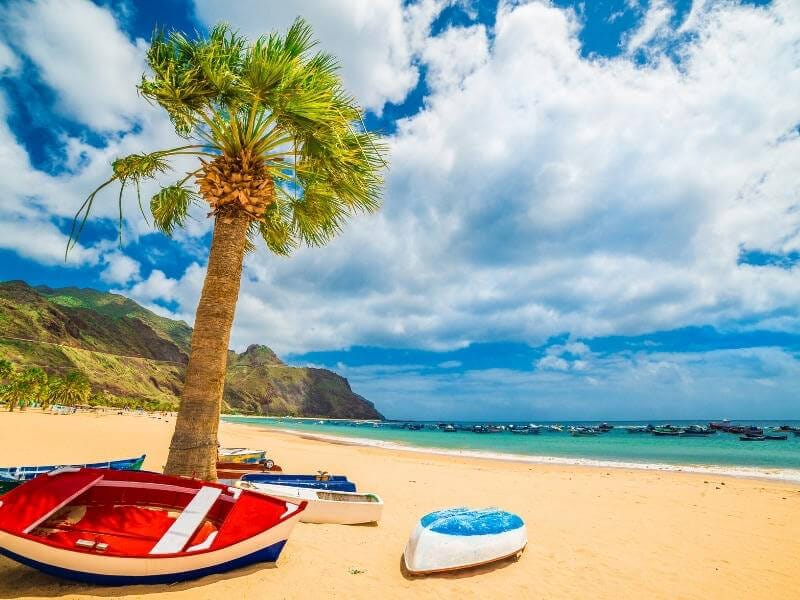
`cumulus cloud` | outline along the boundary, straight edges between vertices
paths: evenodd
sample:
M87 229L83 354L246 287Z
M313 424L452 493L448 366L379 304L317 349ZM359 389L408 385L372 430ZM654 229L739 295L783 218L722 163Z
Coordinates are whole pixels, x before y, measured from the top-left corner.
M100 274L101 279L106 282L112 284L120 284L124 285L130 282L140 279L140 270L141 266L139 262L120 252L113 252L104 256L105 269Z
M526 371L499 369L433 373L411 366L403 370L376 365L357 367L339 365L339 369L359 392L369 398L381 398L380 408L389 418L404 419L423 414L442 419L480 420L495 419L500 415L509 420L595 420L619 418L672 419L681 414L682 418L704 420L717 416L735 419L768 418L780 419L797 411L794 401L784 390L793 388L800 374L800 362L797 357L779 348L768 347L684 353L619 353L596 357L581 371L565 369ZM456 404L449 398L459 398Z
M565 331L577 338L611 334L632 334L698 324L719 325L796 309L800 296L800 281L795 270L738 264L743 246L783 253L798 247L800 214L795 208L800 198L797 91L800 87L800 61L793 50L800 35L800 6L780 1L768 7L709 3L704 13L693 16L693 36L680 37L679 64L657 51L644 66L624 55L611 59L586 59L580 55L579 24L573 12L534 2L501 4L490 45L481 27L451 29L425 41L419 56L428 63L431 90L421 113L400 121L394 138L385 205L381 214L356 219L339 238L324 249L302 250L289 260L258 253L248 259L233 340L239 346L258 338L285 352L365 344L453 348L484 340L510 339L536 344Z
M399 0L302 0L289 3L265 3L258 0L247 0L225 4L210 0L195 0L197 16L208 25L224 20L253 39L274 30L286 30L299 14L310 23L324 50L333 53L340 61L347 87L365 107L379 113L386 102L400 103L417 83L419 75L414 59L420 44L424 41L431 23L445 5L451 3L444 0L421 0L407 5Z
M398 122L382 213L355 219L339 238L323 249L303 249L287 260L260 251L248 258L232 341L238 349L257 340L284 352L367 344L437 349L462 347L476 341L513 340L537 344L566 332L574 339L610 334L626 335L696 324L724 325L742 319L780 324L796 312L800 296L798 270L738 264L742 247L784 253L800 249L798 108L800 5L784 0L760 8L728 2L698 2L678 32L662 16L632 45L650 48L646 65L627 56L585 59L580 52L580 22L574 12L540 2L502 2L495 23L446 29L432 38L429 26L445 3L428 0L410 4L353 1L345 11L340 3L260 4L237 3L223 14L210 2L198 1L197 13L207 24L223 16L249 35L287 26L298 12L309 18L324 47L340 57L349 86L373 109L404 98L425 68L428 91L422 111ZM114 156L173 144L174 136L167 118L137 98L132 83L121 82L94 102L69 89L41 63L42 78L58 92L65 111L100 129L136 121L136 131L108 137L108 145L98 149L77 139L66 139L68 171L55 177L34 170L13 135L0 127L0 165L19 176L5 179L1 210L18 221L53 228L52 219L69 217L87 192L104 179ZM202 286L202 258L178 278L156 271L138 280L132 267L113 275L102 256L112 250L99 246L81 255L85 264L102 264L123 289L141 301L179 315L192 315ZM117 45L108 58L72 51L71 59L106 83L109 66L139 75L142 47L124 37L106 9L72 0ZM21 35L13 48L35 56L44 51L26 37L26 18L41 11L47 24L52 3L10 5L3 14ZM554 366L568 362L568 373L590 371L592 356L576 347L550 359ZM129 198L126 242L149 230ZM207 231L209 222L200 214L184 238L188 247ZM114 218L113 190L95 207L99 217ZM13 236L6 244L19 252L34 252ZM42 249L41 260L56 253Z
M84 0L40 0L36 2L11 1L0 13L6 42L11 42L34 63L41 78L60 97L59 107L69 116L98 130L111 131L127 128L140 109L140 101L133 92L144 69L145 42L139 39L133 47L109 11Z

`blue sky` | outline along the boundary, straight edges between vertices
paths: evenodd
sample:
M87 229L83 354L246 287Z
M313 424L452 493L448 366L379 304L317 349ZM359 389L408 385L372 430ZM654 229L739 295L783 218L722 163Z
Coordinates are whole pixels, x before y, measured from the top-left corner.
M287 260L260 251L248 258L232 342L239 351L251 343L269 344L292 363L332 367L389 416L400 418L800 418L800 278L796 272L800 251L800 56L800 5L790 0L768 2L637 0L582 2L415 0L261 2L169 1L9 0L0 6L0 256L0 278L47 284L88 286L120 292L161 313L191 322L203 277L210 226L203 210L172 240L152 231L128 197L122 247L116 243L114 190L100 199L95 217L66 265L62 255L71 217L87 192L103 180L114 157L170 145L176 138L166 117L135 94L153 26L203 31L222 18L250 37L285 27L300 13L312 24L324 48L340 57L346 84L367 110L366 124L387 134L392 156L382 213L353 220L341 237L324 249L303 249Z

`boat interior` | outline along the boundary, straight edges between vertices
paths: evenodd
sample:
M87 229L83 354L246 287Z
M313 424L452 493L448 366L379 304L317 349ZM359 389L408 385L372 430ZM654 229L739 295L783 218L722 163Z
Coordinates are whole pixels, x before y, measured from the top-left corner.
M149 557L193 553L221 548L243 540L267 529L279 522L283 516L297 509L296 505L252 494L243 494L239 489L205 485L174 485L145 481L106 480L95 472L70 473L78 477L65 478L28 499L16 512L19 533L50 545L83 552L132 557Z
M375 494L364 494L342 493L323 491L317 491L317 497L321 500L343 502L366 503L379 503L380 499Z

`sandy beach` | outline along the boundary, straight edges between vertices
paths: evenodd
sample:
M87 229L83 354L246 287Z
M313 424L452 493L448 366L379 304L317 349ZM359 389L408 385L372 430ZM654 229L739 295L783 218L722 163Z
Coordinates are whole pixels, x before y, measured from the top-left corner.
M0 598L202 598L579 598L791 598L800 597L797 577L800 543L800 484L731 478L714 475L556 465L538 465L382 449L325 442L239 424L223 423L220 434L222 445L262 447L287 471L344 473L358 484L359 490L379 493L387 504L379 526L298 525L275 569L256 566L179 585L100 588L57 580L0 557ZM4 413L0 414L0 465L77 462L132 456L147 451L146 469L161 470L175 420L141 416ZM521 514L529 529L529 544L522 558L473 571L427 578L409 578L401 570L402 549L417 518L432 510L452 505L498 506Z

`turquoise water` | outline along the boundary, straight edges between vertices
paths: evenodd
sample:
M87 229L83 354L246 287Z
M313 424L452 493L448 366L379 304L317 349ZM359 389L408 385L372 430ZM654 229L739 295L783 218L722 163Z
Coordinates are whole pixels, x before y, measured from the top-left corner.
M600 460L651 464L735 466L774 469L800 469L800 438L789 432L787 441L741 442L736 434L718 433L705 437L659 437L648 434L630 434L620 427L628 425L647 425L641 422L614 422L615 430L593 437L573 437L565 430L568 425L596 425L597 422L574 423L562 422L564 432L542 432L537 435L521 435L509 433L477 434L470 432L445 433L435 429L436 423L424 422L425 429L418 431L401 429L403 423L386 422L375 428L371 423L359 424L352 422L327 422L323 423L281 418L248 418L225 416L225 421L288 429L316 434L390 442L419 447L577 459ZM746 423L763 427L785 424L800 426L799 421L750 421ZM677 426L692 424L698 421L672 421Z

